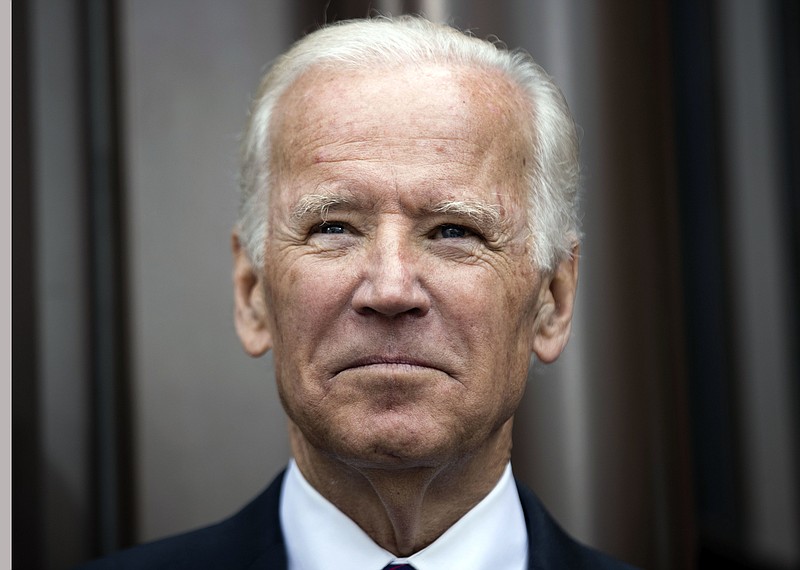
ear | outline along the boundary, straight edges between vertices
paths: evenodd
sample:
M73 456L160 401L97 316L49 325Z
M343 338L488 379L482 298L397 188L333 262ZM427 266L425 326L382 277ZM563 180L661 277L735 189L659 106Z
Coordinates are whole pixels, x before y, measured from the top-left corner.
M572 254L569 258L562 260L542 285L540 305L536 320L532 350L542 362L547 363L555 361L564 349L569 339L578 277L579 245L573 248Z
M267 308L264 296L263 275L254 268L241 244L236 231L232 235L232 250L234 258L234 271L233 271L235 311L234 317L236 330L245 351L253 357L261 356L271 348L273 340L269 325Z

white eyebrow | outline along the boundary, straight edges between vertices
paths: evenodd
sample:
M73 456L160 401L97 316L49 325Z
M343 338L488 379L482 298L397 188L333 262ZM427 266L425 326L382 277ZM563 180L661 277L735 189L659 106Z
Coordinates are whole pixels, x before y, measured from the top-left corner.
M482 229L488 230L500 228L502 220L501 207L497 205L491 205L475 200L444 200L426 209L430 212L438 214L451 215L468 219ZM362 203L357 197L339 194L309 194L301 197L292 210L291 217L294 221L301 221L308 218L319 218L326 222L330 210L336 210L345 207L357 207Z
M348 206L353 205L355 201L352 198L338 194L309 194L300 198L293 209L291 216L293 220L300 221L309 217L320 217L323 221L327 220L328 213L330 209L336 209L342 206Z
M479 201L461 200L463 201L444 201L440 202L433 207L432 211L436 213L454 215L467 218L476 224L481 228L498 228L501 224L501 209L499 206L489 205Z

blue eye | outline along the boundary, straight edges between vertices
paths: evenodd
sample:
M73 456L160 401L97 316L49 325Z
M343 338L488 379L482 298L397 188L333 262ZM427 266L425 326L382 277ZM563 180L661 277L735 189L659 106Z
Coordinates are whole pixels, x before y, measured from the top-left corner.
M468 229L462 226L450 224L440 226L438 234L444 239L459 238L463 238L468 236L472 234Z
M326 222L317 226L315 233L328 234L342 234L346 232L345 226L343 223L333 222Z

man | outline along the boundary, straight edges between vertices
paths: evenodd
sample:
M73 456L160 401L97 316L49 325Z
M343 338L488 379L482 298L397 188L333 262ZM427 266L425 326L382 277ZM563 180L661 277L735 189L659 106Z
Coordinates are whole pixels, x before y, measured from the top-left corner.
M98 567L139 568L347 568L377 570L399 563L421 570L452 568L621 568L625 566L574 542L559 529L529 490L515 484L510 467L512 419L523 393L531 354L543 362L554 362L568 341L578 271L577 146L574 125L558 88L528 56L505 52L488 43L418 18L358 20L329 26L301 40L271 68L256 96L243 146L241 217L233 236L236 330L247 353L257 357L272 349L279 394L288 416L293 462L268 490L234 517L212 527L128 551L100 563Z

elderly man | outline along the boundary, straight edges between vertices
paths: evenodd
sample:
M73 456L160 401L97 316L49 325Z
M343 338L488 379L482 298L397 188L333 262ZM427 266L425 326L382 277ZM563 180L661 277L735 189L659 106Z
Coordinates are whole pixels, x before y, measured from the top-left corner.
M243 147L241 216L233 236L236 329L246 352L256 357L273 350L278 391L287 414L293 461L261 496L235 516L215 526L125 552L99 564L122 568L346 568L374 570L406 564L415 569L621 568L625 566L575 542L559 529L530 491L516 484L511 473L512 418L521 399L532 354L544 363L555 361L568 341L578 271L577 152L575 128L560 91L532 59L418 18L345 21L310 34L279 59L264 79L253 105Z

